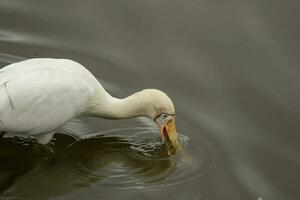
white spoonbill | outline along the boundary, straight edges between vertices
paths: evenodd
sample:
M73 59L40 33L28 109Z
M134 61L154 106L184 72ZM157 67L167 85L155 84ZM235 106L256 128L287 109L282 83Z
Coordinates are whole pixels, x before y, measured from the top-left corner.
M66 59L38 58L34 58L11 64L5 67L0 70L0 132L7 133L12 133L24 136L35 136L39 144L46 144L50 141L54 134L56 129L62 126L70 120L80 116L91 116L110 119L118 119L131 118L141 116L145 116L154 120L158 126L163 140L174 153L179 146L175 124L175 111L174 106L171 100L166 94L159 90L153 89L146 89L136 93L123 99L119 99L111 96L85 67L74 61Z

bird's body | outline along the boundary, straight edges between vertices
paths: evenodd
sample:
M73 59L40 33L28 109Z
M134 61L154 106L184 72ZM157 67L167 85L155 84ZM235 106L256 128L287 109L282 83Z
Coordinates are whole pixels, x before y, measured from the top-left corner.
M70 60L62 59L30 59L25 61L20 62L9 65L1 69L0 78L0 131L16 133L27 135L34 135L41 140L41 143L47 143L47 138L42 138L46 133L50 135L52 131L61 126L73 118L82 115L96 91L105 93L106 92L92 74L81 65Z
M124 99L118 99L113 97L105 90L94 76L84 67L80 64L74 61L66 59L34 58L8 65L0 70L0 132L4 132L15 133L24 136L35 136L39 143L46 144L52 137L55 130L60 127L73 118L84 115L106 118L127 118L139 116L146 116L153 118L158 114L169 111L174 113L174 108L172 102L165 94L160 91L156 90L141 91ZM160 103L155 103L155 99L159 100L162 99Z

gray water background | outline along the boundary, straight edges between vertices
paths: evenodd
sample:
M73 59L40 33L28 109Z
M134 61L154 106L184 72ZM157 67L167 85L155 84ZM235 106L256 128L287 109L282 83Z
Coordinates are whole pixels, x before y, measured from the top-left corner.
M0 67L26 58L41 57L70 58L81 63L89 69L114 96L124 97L144 88L156 88L165 91L172 99L176 107L176 123L186 155L173 158L164 155L160 145L159 135L152 122L146 119L136 119L119 121L101 120L92 118L75 120L65 126L65 131L99 135L95 138L84 140L68 146L74 142L73 138L60 134L56 135L55 158L48 158L32 147L31 142L17 139L0 139L0 199L73 199L141 199L238 200L300 200L300 164L299 155L300 105L299 79L300 71L299 2L291 0L281 1L236 0L222 1L201 0L171 1L152 0L72 1L34 1L0 0Z

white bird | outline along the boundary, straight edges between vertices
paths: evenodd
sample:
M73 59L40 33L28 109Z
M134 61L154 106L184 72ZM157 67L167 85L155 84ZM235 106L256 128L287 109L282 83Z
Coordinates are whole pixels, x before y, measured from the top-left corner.
M146 89L136 93L124 99L120 99L113 97L107 92L93 75L82 65L74 61L66 59L38 58L34 58L11 64L5 67L0 70L0 132L7 133L11 133L24 136L35 136L39 144L47 144L52 138L56 129L62 126L72 119L81 116L91 116L110 119L118 119L131 118L141 116L145 116L154 120L158 126L163 140L174 152L179 146L175 124L175 111L174 106L171 100L166 94L159 90L153 89Z

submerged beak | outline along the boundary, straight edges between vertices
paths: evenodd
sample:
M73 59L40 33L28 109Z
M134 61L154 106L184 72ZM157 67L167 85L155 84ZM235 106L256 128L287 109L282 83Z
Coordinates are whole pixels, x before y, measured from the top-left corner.
M175 154L177 150L180 146L179 142L178 141L178 136L176 131L175 122L175 118L173 118L169 120L165 126L164 124L161 128L161 133L163 142L166 144L167 149L170 154Z

